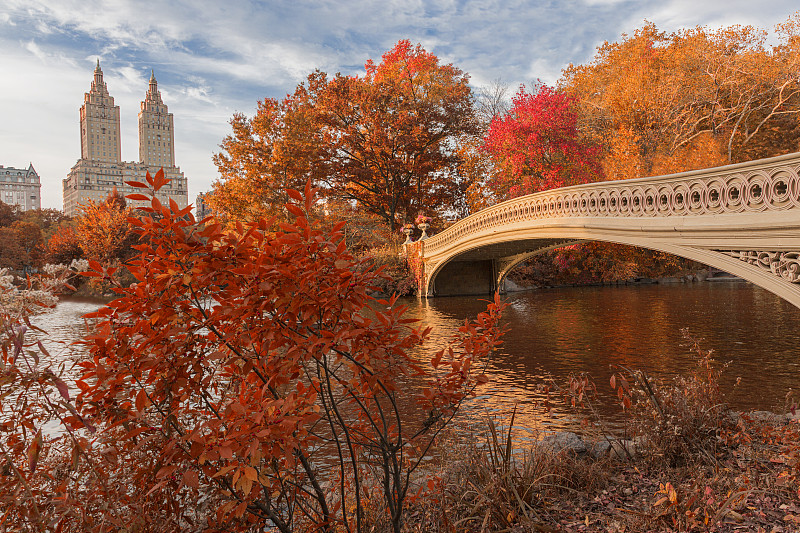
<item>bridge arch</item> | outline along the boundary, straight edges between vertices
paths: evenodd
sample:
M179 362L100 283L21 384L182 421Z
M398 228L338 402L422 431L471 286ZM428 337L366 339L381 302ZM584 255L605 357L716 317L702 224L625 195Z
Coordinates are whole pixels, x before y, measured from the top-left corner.
M511 268L525 259L543 251L582 241L603 241L642 247L677 255L730 272L767 289L800 308L800 153L722 167L665 176L582 185L548 191L514 199L486 209L458 222L443 232L422 242L419 247L423 265L421 288L423 296L488 293L493 291Z

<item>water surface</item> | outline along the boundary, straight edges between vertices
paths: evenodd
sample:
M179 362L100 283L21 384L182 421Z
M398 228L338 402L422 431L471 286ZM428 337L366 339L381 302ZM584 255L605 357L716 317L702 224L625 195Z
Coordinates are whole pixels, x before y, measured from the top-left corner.
M690 371L696 360L680 330L685 329L720 361L728 364L722 384L732 406L739 409L780 409L786 393L800 383L800 310L749 282L572 288L541 290L508 295L503 298L509 304L502 320L510 327L503 348L491 359L487 370L490 380L466 406L460 421L482 421L487 414L506 421L516 405L517 425L532 429L575 428L584 417L554 401L550 413L543 406L546 396L542 388L552 382L563 385L570 373L590 373L604 401L597 407L614 424L622 415L612 400L609 378L613 369L621 367L644 370L657 379L667 380ZM401 302L409 307L409 314L433 328L426 351L429 355L445 344L460 324L486 308L485 299L470 297L449 297L426 300L409 299ZM48 331L43 341L55 360L69 363L82 355L78 347L68 345L86 332L81 316L100 307L94 302L65 300L51 313L37 318L36 323ZM411 382L409 392L421 385Z

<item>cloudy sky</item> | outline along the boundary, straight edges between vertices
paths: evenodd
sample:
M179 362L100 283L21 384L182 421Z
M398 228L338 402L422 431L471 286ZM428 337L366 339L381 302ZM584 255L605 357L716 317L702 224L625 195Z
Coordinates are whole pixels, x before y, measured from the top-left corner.
M654 22L662 31L704 25L712 27L749 23L770 30L798 9L797 0L690 0L312 0L1 0L0 5L0 165L25 168L31 161L42 178L43 207L61 208L61 180L80 156L79 109L90 84L96 59L100 59L110 93L121 110L122 160L138 160L137 114L148 84L150 69L154 69L164 101L175 116L176 161L189 179L190 202L218 177L211 156L229 130L228 119L237 111L251 115L261 97L282 97L316 67L328 72L360 73L367 58L377 59L400 39L407 38L469 73L476 88L498 79L513 86L538 78L554 84L565 65L589 61L598 45L640 27L645 19Z

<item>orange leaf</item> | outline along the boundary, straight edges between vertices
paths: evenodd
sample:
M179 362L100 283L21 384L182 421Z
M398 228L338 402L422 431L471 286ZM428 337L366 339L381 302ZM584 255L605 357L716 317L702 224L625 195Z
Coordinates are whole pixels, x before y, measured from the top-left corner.
M147 404L147 397L145 391L142 389L140 389L136 396L135 403L135 407L137 411L141 413L144 409Z
M41 430L37 432L36 436L29 446L27 454L28 455L29 467L31 472L35 471L43 444L43 440Z
M137 193L134 193L126 195L126 198L131 200L138 201L148 201L152 198L151 197L141 194Z

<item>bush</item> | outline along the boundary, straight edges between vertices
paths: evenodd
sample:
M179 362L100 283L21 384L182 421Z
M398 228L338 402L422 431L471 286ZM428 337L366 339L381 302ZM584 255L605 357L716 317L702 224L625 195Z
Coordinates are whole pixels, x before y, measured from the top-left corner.
M386 521L395 533L401 532L406 500L417 482L414 474L436 438L478 383L483 382L482 361L500 344L499 314L502 308L497 299L473 322L463 324L450 346L436 353L424 368L412 355L428 333L411 328L393 299L376 301L368 295L381 275L348 252L338 226L329 235L311 226L307 216L313 204L313 190L289 193L297 203L286 205L296 221L271 232L272 221L262 220L227 232L214 222L197 229L188 209L166 208L155 197L130 196L151 201L142 218L130 219L141 239L127 267L138 283L114 289L119 297L91 316L98 324L86 341L90 355L80 362L77 398L58 380L61 438L43 439L38 417L4 423L0 444L13 447L0 482L15 489L0 492L0 513L7 526L21 530L107 531L182 531L186 530L311 532L365 531L365 503L378 499ZM113 283L115 269L91 261L89 277ZM162 171L146 180L154 191L166 184ZM411 380L421 392L418 398L407 393ZM4 350L4 364L14 364L11 359Z
M695 365L689 375L676 377L672 382L665 383L654 381L643 372L624 369L611 377L612 387L616 389L624 407L630 408L630 431L639 438L640 447L650 455L651 459L672 467L688 464L698 459L711 464L717 463L716 452L721 431L730 423L729 413L719 386L719 380L724 366L715 361L711 351L703 350L696 339L691 338L685 329L683 335L690 343L692 352L696 358Z
M544 516L559 508L561 500L576 500L576 493L585 494L595 492L608 482L608 462L580 458L567 450L557 451L550 447L536 444L522 448L514 442L511 433L515 417L513 413L505 432L489 417L483 431L470 437L463 436L442 451L445 466L434 484L434 489L412 505L410 510L414 520L409 526L409 531L420 532L445 531L474 532L483 531L551 531Z
M397 243L389 243L371 250L361 256L371 268L381 268L385 276L375 281L375 286L378 292L385 296L396 295L400 297L407 297L415 295L417 290L417 282L408 265L403 246Z

